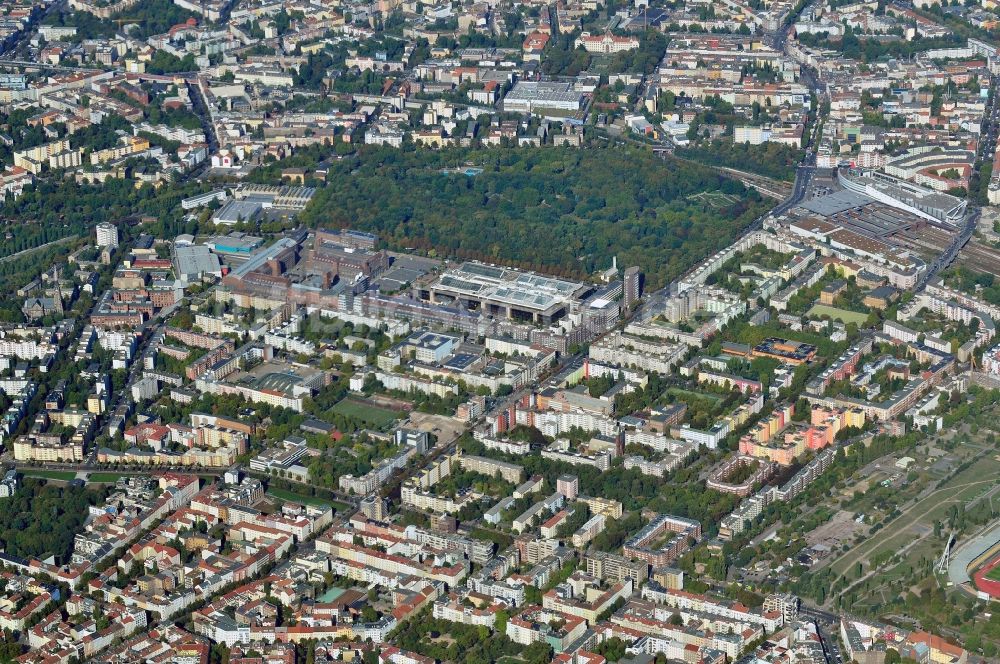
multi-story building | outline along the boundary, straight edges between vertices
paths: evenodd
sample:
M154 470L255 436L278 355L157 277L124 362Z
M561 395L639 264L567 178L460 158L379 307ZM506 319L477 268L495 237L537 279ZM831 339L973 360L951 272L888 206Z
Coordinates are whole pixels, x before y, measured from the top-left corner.
M587 574L603 580L615 582L630 578L636 586L644 582L648 576L649 570L649 564L643 561L636 561L607 552L596 551L587 554L584 558Z
M561 652L584 634L587 624L585 619L538 607L532 605L509 619L506 628L506 635L514 642L526 646L538 642L546 642L557 652ZM552 625L560 625L556 629Z
M465 470L493 477L498 474L503 480L517 485L524 479L524 469L519 465L478 456L462 454L458 458L458 464Z
M696 521L665 514L660 514L624 544L623 553L628 557L646 562L654 567L668 565L672 562L691 546L691 541L698 541L701 536L701 524ZM665 542L658 542L669 532L675 535Z
M601 35L592 35L588 32L584 32L575 40L575 48L582 48L591 53L612 54L635 49L639 47L639 39L633 36L622 37L608 33Z
M116 225L106 222L102 222L97 225L95 229L96 235L96 243L98 247L105 248L116 248L119 244L119 233Z

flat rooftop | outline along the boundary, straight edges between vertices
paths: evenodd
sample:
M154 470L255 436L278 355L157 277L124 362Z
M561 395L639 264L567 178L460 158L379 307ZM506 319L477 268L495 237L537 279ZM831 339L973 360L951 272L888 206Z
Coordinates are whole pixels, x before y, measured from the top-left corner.
M867 196L847 190L842 190L823 196L810 199L800 204L800 207L820 215L827 217L849 210L862 207L875 200Z
M574 90L572 83L568 83L549 81L519 81L507 95L506 100L523 100L544 103L548 102L567 103L579 102L582 95Z
M468 262L444 273L430 288L434 291L496 302L528 309L546 310L555 305L567 302L575 297L586 288L585 284L558 279L502 267L473 262Z

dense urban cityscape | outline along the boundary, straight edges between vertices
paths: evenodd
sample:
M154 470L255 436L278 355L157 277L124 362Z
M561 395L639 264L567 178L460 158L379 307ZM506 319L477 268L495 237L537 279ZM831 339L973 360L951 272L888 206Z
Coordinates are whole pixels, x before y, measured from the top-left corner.
M56 664L491 664L978 664L1000 658L1000 437L1000 144L1000 5L992 0L474 0L0 0L0 483L0 662Z

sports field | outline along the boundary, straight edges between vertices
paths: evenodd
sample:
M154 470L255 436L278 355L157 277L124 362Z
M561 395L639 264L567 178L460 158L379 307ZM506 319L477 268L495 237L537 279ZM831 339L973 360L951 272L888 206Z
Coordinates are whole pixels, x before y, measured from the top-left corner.
M398 418L398 414L393 411L356 398L347 397L336 404L333 408L333 412L361 420L374 427L381 428L389 426Z
M807 312L807 316L813 316L817 317L828 316L832 319L841 321L845 323L849 323L853 322L860 325L869 317L866 314L838 308L823 304L817 303L812 306Z
M96 472L90 474L88 477L88 482L99 483L116 483L123 475L116 473L108 473Z

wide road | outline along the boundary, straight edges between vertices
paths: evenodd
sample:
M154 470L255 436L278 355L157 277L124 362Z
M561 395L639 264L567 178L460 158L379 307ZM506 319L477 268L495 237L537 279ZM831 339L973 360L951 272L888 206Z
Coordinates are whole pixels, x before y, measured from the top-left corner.
M0 51L0 56L7 56L16 53L28 40L33 33L36 26L43 22L46 17L53 12L59 10L65 6L67 0L56 0L50 5L30 18L24 28L13 35L9 38L9 42L4 44L2 51ZM32 63L37 66L38 63Z
M830 664L843 664L844 660L839 641L839 627L840 617L835 614L811 607L801 606L799 612L802 617L812 620L817 626L826 653Z

